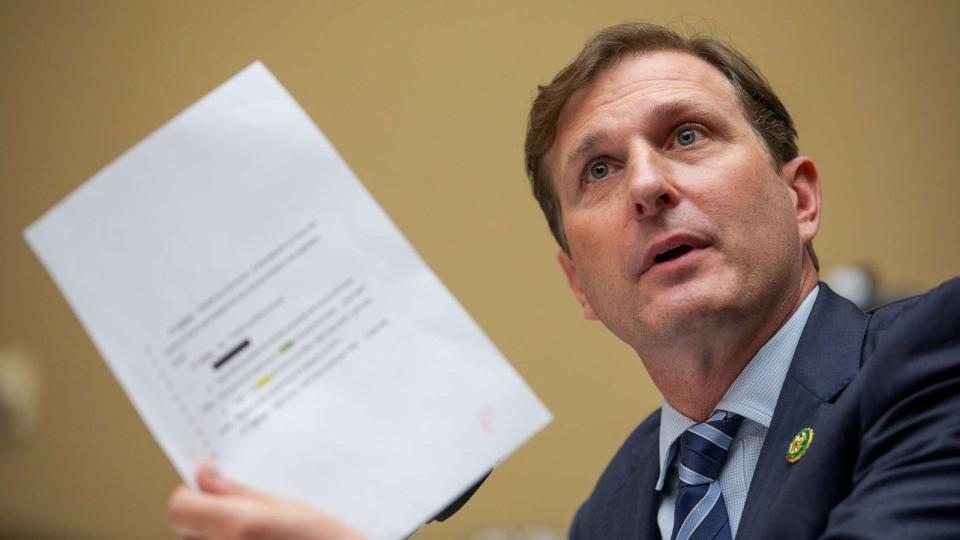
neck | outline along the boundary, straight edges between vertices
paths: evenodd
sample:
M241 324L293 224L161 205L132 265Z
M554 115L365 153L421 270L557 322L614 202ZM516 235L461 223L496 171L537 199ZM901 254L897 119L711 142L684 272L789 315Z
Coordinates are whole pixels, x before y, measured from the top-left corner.
M790 318L817 283L817 272L811 266L804 271L799 285L772 305L771 309L739 318L720 318L720 323L707 330L695 333L697 337L676 340L667 347L653 347L638 351L650 376L668 403L678 411L696 421L704 421L712 414L717 404L740 373L761 348Z

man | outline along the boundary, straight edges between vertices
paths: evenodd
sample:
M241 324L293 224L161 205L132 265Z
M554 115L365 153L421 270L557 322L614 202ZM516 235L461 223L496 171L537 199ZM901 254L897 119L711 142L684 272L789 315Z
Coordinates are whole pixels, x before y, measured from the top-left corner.
M636 351L664 398L663 407L640 425L614 458L573 523L571 538L764 538L957 536L960 528L960 438L958 386L960 347L957 327L960 286L952 283L929 295L867 315L817 283L817 262L812 246L820 218L820 182L813 161L797 154L794 128L788 113L760 74L737 52L711 38L687 39L656 25L629 24L607 28L591 38L577 59L541 90L533 107L527 141L528 175L561 249L558 259L587 319L598 319Z
M670 538L957 537L960 532L960 423L955 419L960 407L960 285L951 282L928 294L866 315L818 282L818 265L812 244L820 219L820 180L812 160L797 154L793 121L764 79L739 53L710 38L688 39L655 25L627 24L606 28L591 38L577 59L541 90L531 112L526 148L528 175L560 248L558 259L586 319L597 319L636 351L663 397L663 405L635 430L610 464L572 524L570 538ZM207 488L210 471L200 472L205 493L177 492L170 503L171 524L187 536L217 535L194 524L250 523L267 537L282 526L311 524L318 539L350 535L319 514L253 495L246 499L240 486ZM245 510L223 511L230 500L248 502Z

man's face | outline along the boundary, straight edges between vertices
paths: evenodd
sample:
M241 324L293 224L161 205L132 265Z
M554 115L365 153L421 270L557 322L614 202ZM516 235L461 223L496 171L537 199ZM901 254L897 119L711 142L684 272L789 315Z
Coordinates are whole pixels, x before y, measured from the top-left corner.
M691 55L677 52L654 52L625 58L598 76L593 83L574 94L561 113L556 139L545 159L561 204L563 223L571 254L560 252L560 261L587 317L600 319L619 337L639 351L641 345L689 337L691 332L709 332L730 322L768 310L774 314L802 285L803 244L816 234L819 212L819 186L814 167L806 158L796 158L777 172L745 116L732 86L717 69ZM808 207L812 189L816 194L816 208L812 215Z

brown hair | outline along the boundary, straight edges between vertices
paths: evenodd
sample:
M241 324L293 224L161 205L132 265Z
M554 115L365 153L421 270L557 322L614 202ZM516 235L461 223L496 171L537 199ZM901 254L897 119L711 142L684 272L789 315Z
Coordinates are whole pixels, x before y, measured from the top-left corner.
M762 142L774 168L778 170L786 163L798 155L796 140L797 133L790 115L761 73L738 51L714 38L703 36L686 37L665 27L653 24L631 22L604 28L589 38L577 58L558 73L549 85L541 85L531 108L525 146L526 168L534 195L546 217L551 231L563 250L569 252L563 228L560 204L543 159L554 142L560 114L570 97L578 90L588 85L602 72L626 56L655 51L674 51L687 53L703 60L716 68L730 81L738 96L745 115ZM817 270L819 265L811 243L805 246Z

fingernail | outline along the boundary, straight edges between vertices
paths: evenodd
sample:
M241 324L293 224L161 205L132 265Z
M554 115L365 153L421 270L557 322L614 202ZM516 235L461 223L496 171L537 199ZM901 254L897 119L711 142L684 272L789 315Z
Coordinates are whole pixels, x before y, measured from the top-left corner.
M198 469L197 475L198 481L210 484L220 485L221 481L221 476L218 470L208 463L202 463Z

